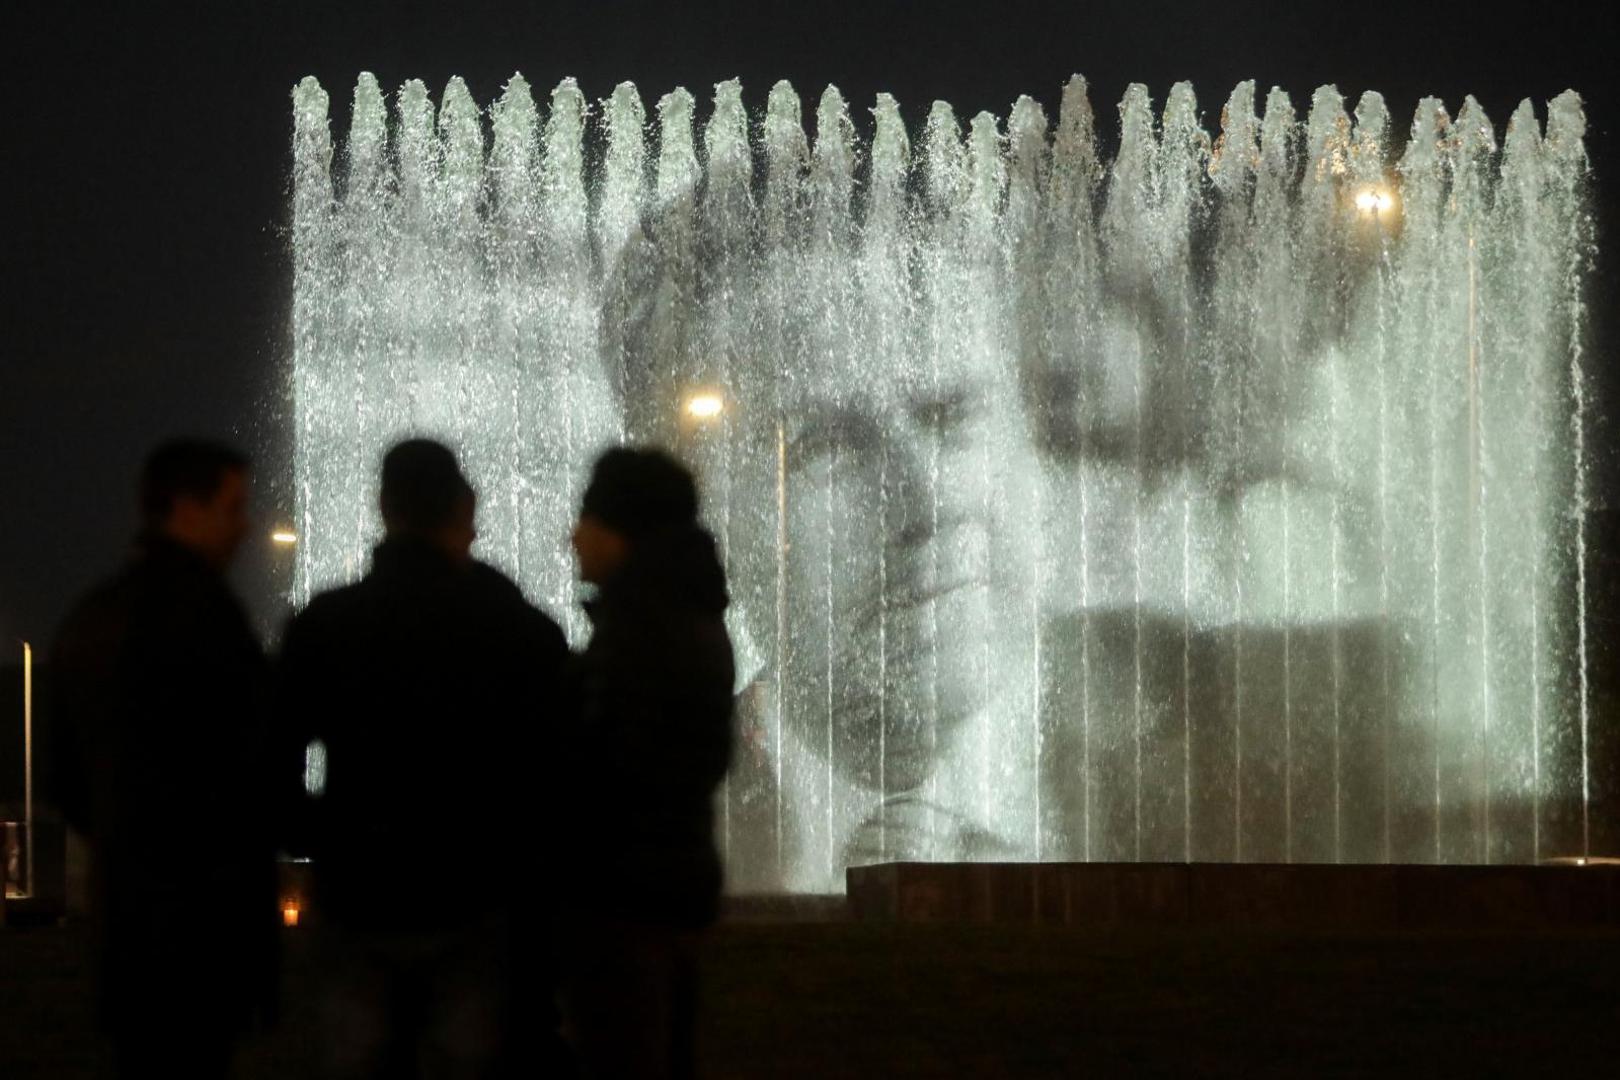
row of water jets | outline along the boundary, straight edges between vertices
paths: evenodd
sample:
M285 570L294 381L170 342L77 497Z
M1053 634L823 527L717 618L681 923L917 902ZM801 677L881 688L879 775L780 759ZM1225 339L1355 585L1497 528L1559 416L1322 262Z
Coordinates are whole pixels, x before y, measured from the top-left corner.
M544 116L517 75L485 115L455 78L436 106L417 80L387 100L374 77L361 76L342 153L334 153L326 92L311 78L294 89L294 356L300 600L362 572L378 530L371 495L379 452L401 433L436 432L460 448L481 491L480 549L581 635L565 538L585 467L596 448L627 439L671 445L697 467L733 585L732 632L739 651L739 757L721 801L720 828L734 881L744 887L835 888L849 862L957 858L1528 861L1588 848L1584 287L1594 254L1580 98L1520 104L1501 135L1470 97L1456 117L1424 98L1402 140L1380 95L1317 90L1302 123L1288 94L1238 85L1209 137L1189 84L1176 84L1158 116L1146 88L1133 84L1120 104L1117 151L1104 155L1082 78L1065 85L1055 126L1032 98L962 125L942 102L913 130L893 97L879 94L866 139L835 87L821 95L808 136L800 97L784 81L751 118L737 82L720 83L702 130L685 89L661 97L653 126L628 82L592 107L571 79L556 86Z

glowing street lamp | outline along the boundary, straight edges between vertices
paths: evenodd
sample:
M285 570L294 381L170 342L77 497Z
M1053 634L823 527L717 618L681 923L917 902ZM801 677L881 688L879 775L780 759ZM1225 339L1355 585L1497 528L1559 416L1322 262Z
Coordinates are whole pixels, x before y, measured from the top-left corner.
M24 700L24 771L25 775L24 804L25 836L26 840L25 887L27 893L31 898L35 892L34 868L35 864L35 841L33 797L33 651L29 642L24 641L22 645L23 653Z
M708 421L718 418L724 410L724 402L719 394L703 392L695 394L687 399L684 409L688 416L699 421Z
M1367 188L1358 192L1354 198L1356 208L1362 213L1368 215L1376 215L1389 211L1394 206L1394 196L1389 190L1381 188Z
M279 529L271 533L271 541L278 546L289 547L296 545L297 541L297 537L295 533L290 530L283 529Z

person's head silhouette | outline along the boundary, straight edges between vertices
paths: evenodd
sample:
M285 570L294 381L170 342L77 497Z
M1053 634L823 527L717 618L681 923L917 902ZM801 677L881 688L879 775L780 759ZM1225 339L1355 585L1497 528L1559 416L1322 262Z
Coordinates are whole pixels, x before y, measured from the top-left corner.
M700 499L691 473L674 459L659 449L611 448L597 460L589 484L583 495L580 516L572 537L583 581L599 584L613 576L640 538L689 528L696 524Z
M191 550L221 571L227 567L248 531L248 456L222 444L198 439L174 439L156 446L147 457L140 476L139 493L143 529L148 535L162 536Z
M453 451L435 440L414 437L396 444L384 456L379 504L385 527L389 537L412 536L423 539L460 561L470 557L470 549L477 535L475 526L476 494L462 473Z

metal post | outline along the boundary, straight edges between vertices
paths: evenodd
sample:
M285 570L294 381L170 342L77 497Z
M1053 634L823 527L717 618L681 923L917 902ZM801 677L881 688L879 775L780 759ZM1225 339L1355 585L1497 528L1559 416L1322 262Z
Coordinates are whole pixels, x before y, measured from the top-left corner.
M24 761L25 779L24 812L26 855L25 887L28 896L32 897L35 893L34 867L35 863L35 840L33 798L33 751L32 650L30 644L25 641L23 645L24 709Z

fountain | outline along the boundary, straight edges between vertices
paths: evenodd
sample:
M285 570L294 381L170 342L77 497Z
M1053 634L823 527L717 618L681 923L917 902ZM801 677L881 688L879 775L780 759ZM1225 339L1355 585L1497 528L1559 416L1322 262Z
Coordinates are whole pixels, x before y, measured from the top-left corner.
M371 493L381 449L405 432L437 433L459 449L481 492L480 550L582 638L565 535L593 452L622 439L668 444L696 467L733 586L732 632L739 656L739 758L722 796L718 825L733 880L747 887L837 890L847 863L979 860L1521 863L1588 852L1584 293L1594 248L1580 98L1521 104L1501 132L1469 98L1454 118L1430 97L1400 133L1380 95L1317 89L1302 120L1286 92L1237 86L1211 139L1185 82L1158 109L1142 85L1126 90L1113 157L1102 153L1083 79L1065 85L1055 125L1031 98L963 124L944 102L909 129L894 98L879 94L866 138L836 87L821 94L807 135L801 98L781 82L752 116L735 81L719 84L704 122L685 89L659 99L653 126L631 83L594 106L566 79L541 111L519 75L484 114L457 78L435 104L418 80L388 98L362 74L336 165L326 92L311 78L294 88L294 360L299 601L361 573L378 532Z

